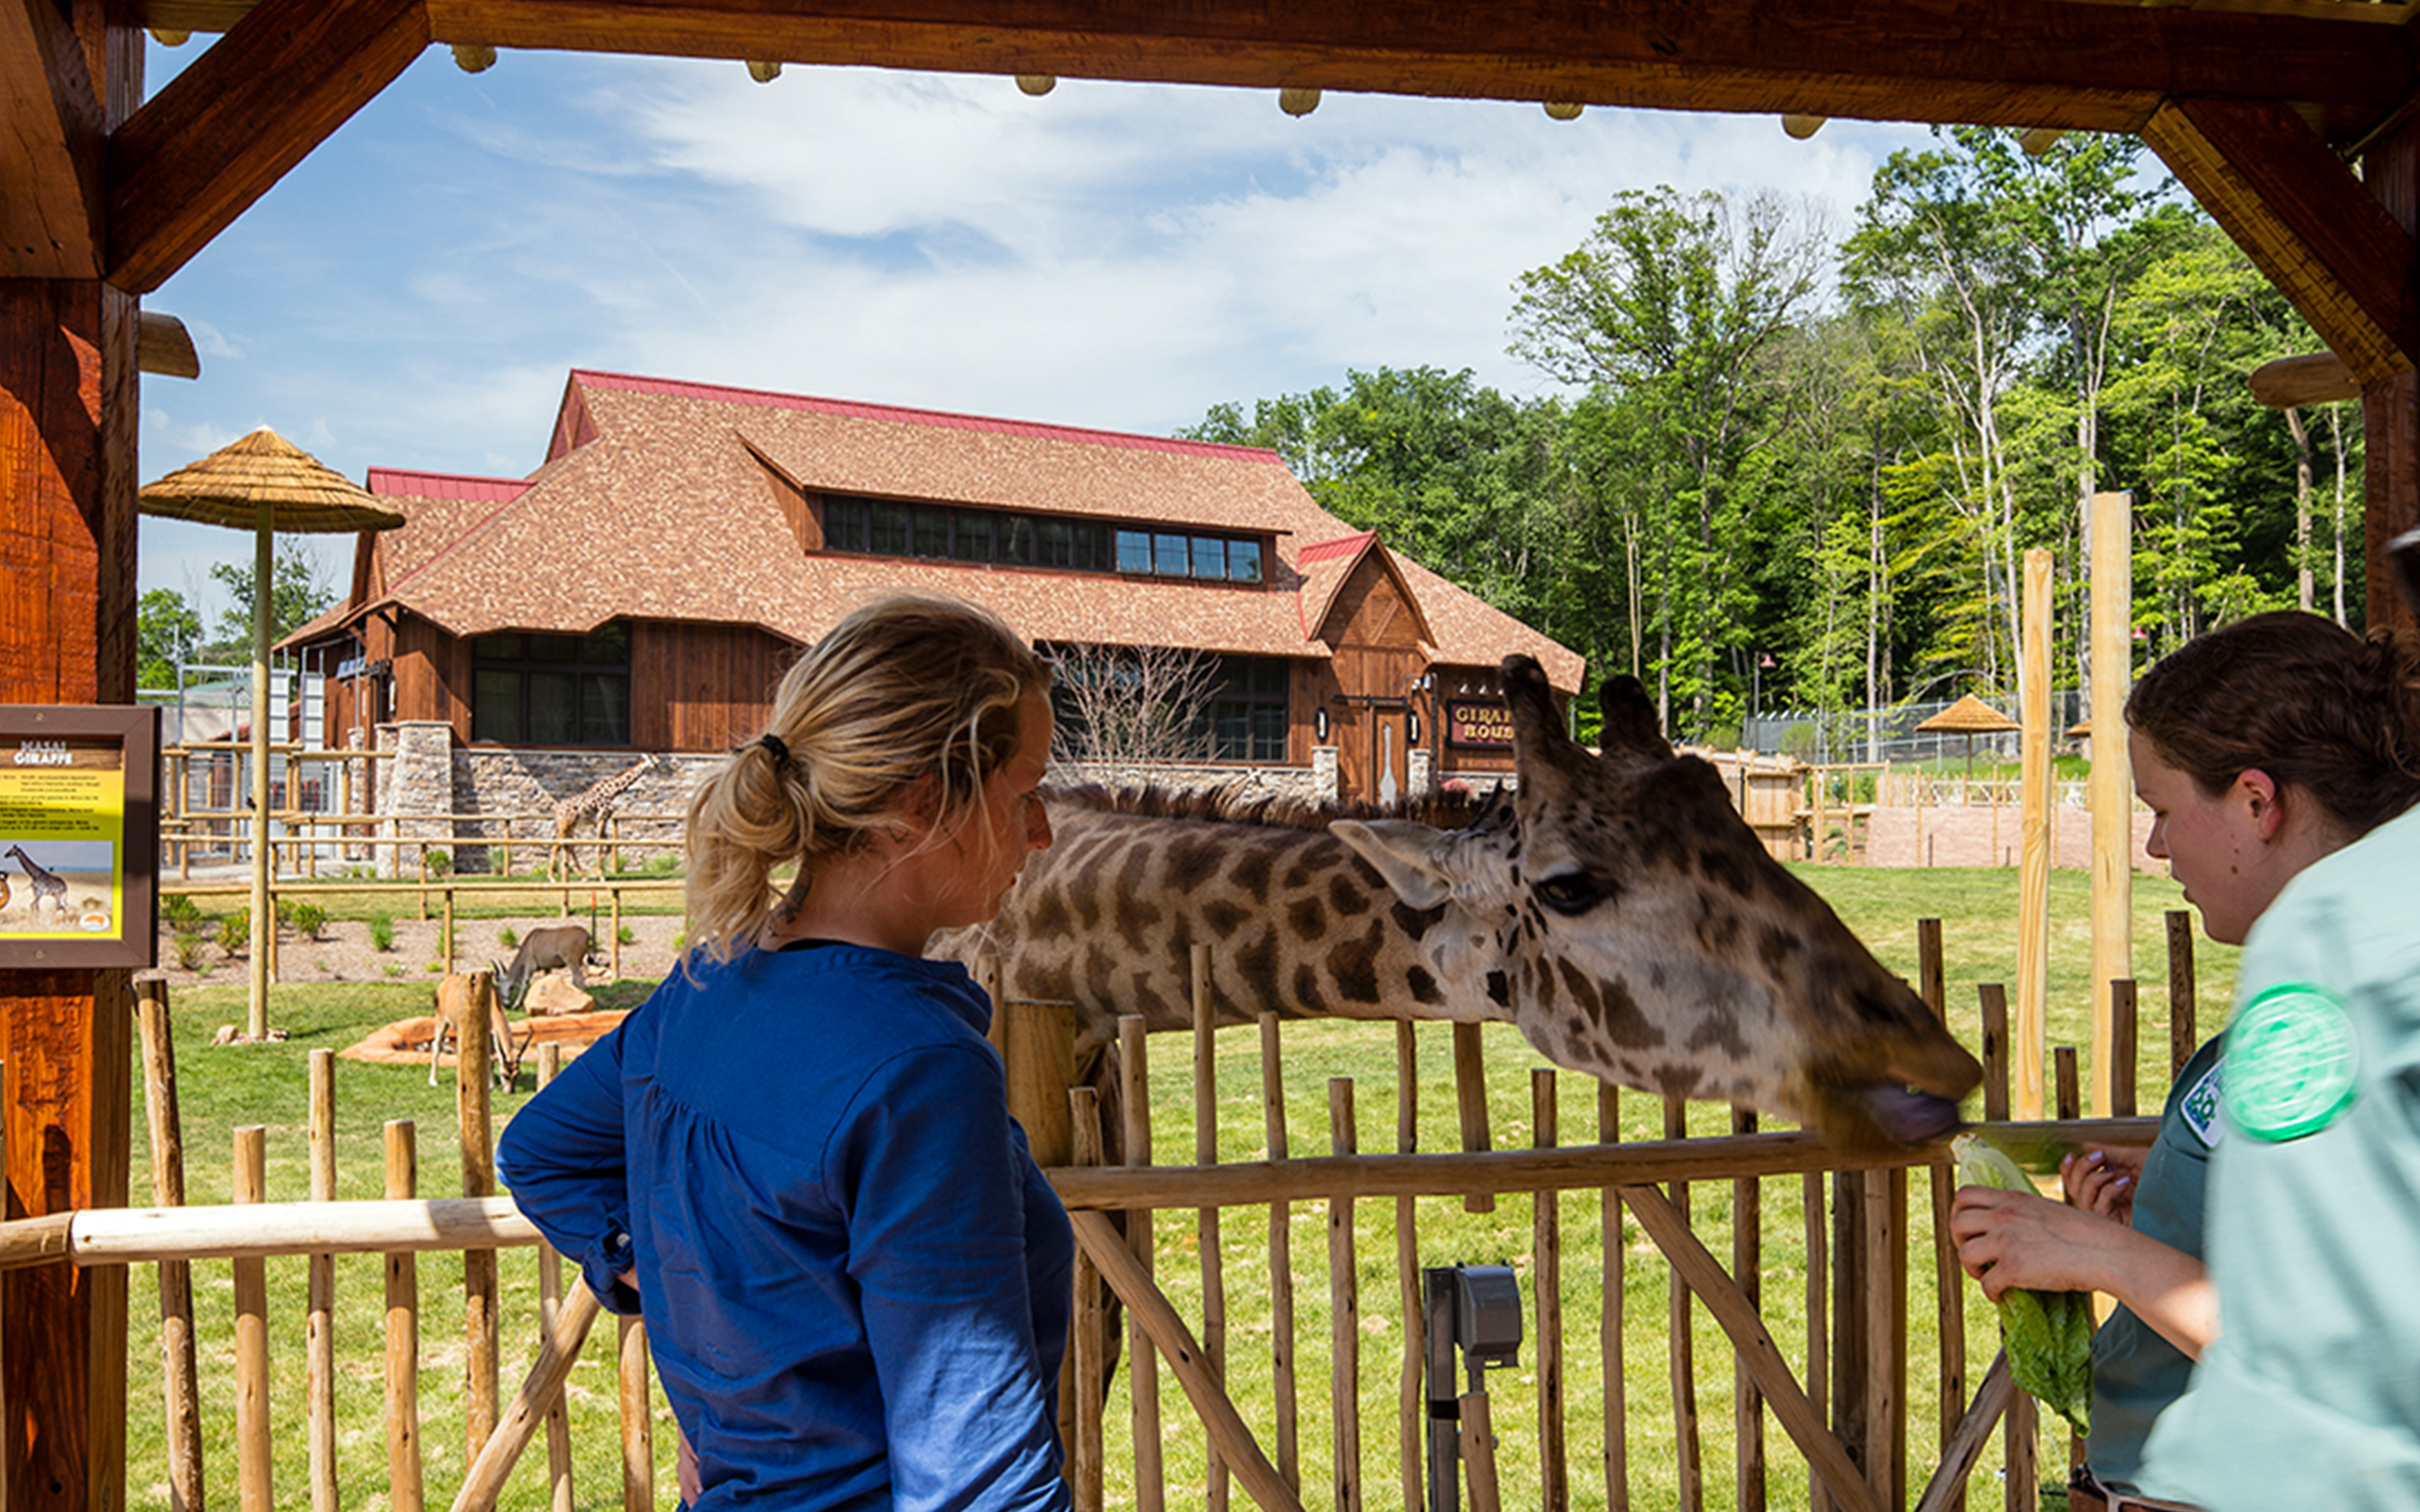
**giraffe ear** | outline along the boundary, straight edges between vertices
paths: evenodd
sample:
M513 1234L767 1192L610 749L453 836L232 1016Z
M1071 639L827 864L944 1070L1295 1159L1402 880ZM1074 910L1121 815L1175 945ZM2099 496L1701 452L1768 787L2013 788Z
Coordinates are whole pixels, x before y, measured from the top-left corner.
M1451 899L1454 881L1446 852L1452 834L1416 822L1400 820L1341 821L1330 825L1330 831L1371 864L1405 905L1419 910L1438 906Z
M1609 757L1618 749L1644 754L1660 759L1670 759L1672 752L1661 731L1654 705L1637 679L1626 673L1610 677L1602 685L1599 696L1601 718L1600 747Z

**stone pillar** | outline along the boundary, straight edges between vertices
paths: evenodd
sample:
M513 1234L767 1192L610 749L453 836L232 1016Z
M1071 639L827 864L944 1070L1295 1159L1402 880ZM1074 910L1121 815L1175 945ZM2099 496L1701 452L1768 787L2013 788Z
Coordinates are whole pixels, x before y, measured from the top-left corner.
M451 845L451 819L424 817L450 815L455 806L452 725L444 720L412 720L380 726L380 747L396 750L383 774L379 795L379 811L387 818L381 828L383 836L400 841L427 838ZM418 873L419 853L415 847L400 844L382 847L381 876L414 876Z
M1406 798L1426 796L1435 791L1435 758L1431 750L1415 746L1407 752L1406 772Z
M1313 793L1320 800L1332 803L1338 799L1340 779L1338 749L1332 746L1320 746L1313 748L1311 771Z

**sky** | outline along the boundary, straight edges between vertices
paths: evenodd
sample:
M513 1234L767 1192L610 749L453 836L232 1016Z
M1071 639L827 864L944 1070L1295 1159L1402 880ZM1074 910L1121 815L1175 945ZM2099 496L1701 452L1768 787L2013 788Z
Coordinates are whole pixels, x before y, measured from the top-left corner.
M198 380L144 377L139 471L147 483L265 424L357 482L374 466L518 477L539 466L570 368L582 367L1156 435L1199 422L1210 407L1342 383L1348 370L1433 365L1524 397L1556 386L1505 350L1515 280L1575 249L1621 191L1656 187L1803 196L1842 232L1884 157L1930 139L1923 128L1835 121L1807 142L1788 138L1776 118L1592 109L1565 124L1532 104L1331 94L1304 117L1282 115L1271 91L1066 81L1036 99L1006 78L794 67L761 85L737 63L510 52L474 76L435 46L144 303L185 321L201 357ZM228 606L209 563L251 559L248 534L147 517L141 527L140 587L176 589L211 620ZM332 588L349 575L351 537L305 537ZM209 39L149 54L154 90Z

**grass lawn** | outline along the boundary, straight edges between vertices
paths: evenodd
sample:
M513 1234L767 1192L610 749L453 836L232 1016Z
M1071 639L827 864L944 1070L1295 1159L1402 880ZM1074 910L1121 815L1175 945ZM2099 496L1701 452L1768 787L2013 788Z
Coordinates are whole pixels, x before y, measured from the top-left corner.
M174 1006L191 1201L225 1201L233 1128L267 1125L272 1200L307 1195L304 1118L307 1052L349 1045L384 1022L427 1011L431 983L278 985L270 1018L292 1037L271 1046L211 1047L210 1027L243 1015L243 986L178 990ZM2016 875L2012 871L1801 870L1890 967L1914 978L1917 917L1943 918L1953 1030L1970 1046L1979 1040L1975 983L2013 976ZM1353 1211L1363 1502L1376 1507L1396 1503L1402 1334L1393 1200L1364 1200ZM1666 1265L1633 1220L1621 1227L1631 1496L1640 1508L1677 1505L1676 1427L1667 1349ZM337 1062L338 1188L344 1196L379 1196L382 1122L415 1120L423 1196L459 1192L452 1087L428 1088L426 1070ZM1560 1197L1565 1423L1573 1504L1604 1507L1604 1384L1597 1342L1606 1256L1596 1194ZM1294 1154L1328 1151L1328 1079L1354 1077L1359 1149L1394 1148L1396 1072L1390 1025L1288 1026L1284 1047L1286 1119ZM369 1512L387 1506L381 1378L382 1282L374 1257L337 1262L339 1469L344 1504ZM1310 1505L1334 1504L1328 1219L1324 1204L1301 1203L1291 1211L1302 1481ZM1265 1450L1276 1455L1267 1212L1255 1207L1222 1215L1230 1389ZM422 1257L422 1408L427 1503L449 1503L465 1466L459 1257ZM1935 1304L1927 1176L1910 1178L1908 1454L1911 1499L1929 1473L1937 1440ZM209 1503L234 1505L232 1289L225 1261L194 1266ZM1531 1200L1508 1195L1491 1214L1466 1214L1458 1199L1419 1199L1414 1219L1421 1264L1512 1263L1529 1299L1536 1264ZM269 1261L279 1507L307 1506L302 1381L304 1261ZM1803 1380L1806 1258L1799 1180L1763 1180L1761 1286L1767 1327ZM611 1509L622 1497L611 1326L596 1334L570 1383L579 1504ZM131 1285L129 1504L167 1505L154 1291L147 1274ZM1730 1346L1701 1306L1694 1309L1695 1396L1707 1506L1735 1505ZM1539 1505L1538 1341L1532 1334L1517 1366L1489 1377L1507 1505ZM2086 1046L2087 901L2082 872L2053 876L2052 1042ZM2145 985L2140 1087L2152 1108L2166 1082L2164 911L2180 905L2172 883L2137 877L2135 966ZM1221 1033L1218 1075L1220 1159L1256 1160L1267 1149L1256 1033ZM1189 1041L1167 1037L1152 1042L1155 1159L1189 1165L1194 1146ZM1544 1063L1509 1028L1485 1036L1496 1147L1531 1144L1531 1071ZM535 1350L535 1256L522 1249L503 1256L504 1391L510 1396ZM1436 1026L1419 1039L1420 1148L1449 1149L1456 1138L1448 1031ZM1202 1437L1171 1374L1161 1376L1171 1504L1200 1504ZM1158 1215L1158 1280L1198 1330L1202 1292L1194 1214ZM1125 1370L1112 1386L1108 1429L1109 1505L1134 1505ZM1767 1499L1776 1506L1807 1504L1805 1467L1767 1412ZM1730 1185L1699 1183L1688 1196L1697 1232L1726 1264L1732 1253ZM2207 1034L2224 1016L2236 952L2199 941L2199 1024ZM1594 1083L1565 1073L1557 1084L1560 1141L1585 1143L1596 1129ZM1967 1286L1968 1387L1998 1347L1994 1316ZM542 1439L514 1475L504 1505L544 1508ZM1660 1100L1624 1093L1624 1138L1661 1136ZM668 1417L658 1399L658 1502L673 1504ZM1974 1478L1979 1504L1996 1505L1997 1443ZM1692 1107L1692 1134L1728 1132L1727 1109ZM2064 1428L2042 1436L2045 1478L2065 1462ZM616 982L599 1006L631 1007L648 984ZM132 1191L148 1195L147 1143L137 1130ZM500 1123L528 1096L524 1089L496 1097Z

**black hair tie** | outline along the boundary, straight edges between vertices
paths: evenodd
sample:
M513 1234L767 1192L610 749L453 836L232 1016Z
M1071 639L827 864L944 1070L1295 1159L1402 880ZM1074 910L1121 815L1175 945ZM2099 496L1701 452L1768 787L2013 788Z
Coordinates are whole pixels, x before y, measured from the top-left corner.
M788 764L790 761L790 752L785 743L777 735L768 732L761 735L756 743L766 748L771 755L777 768Z

